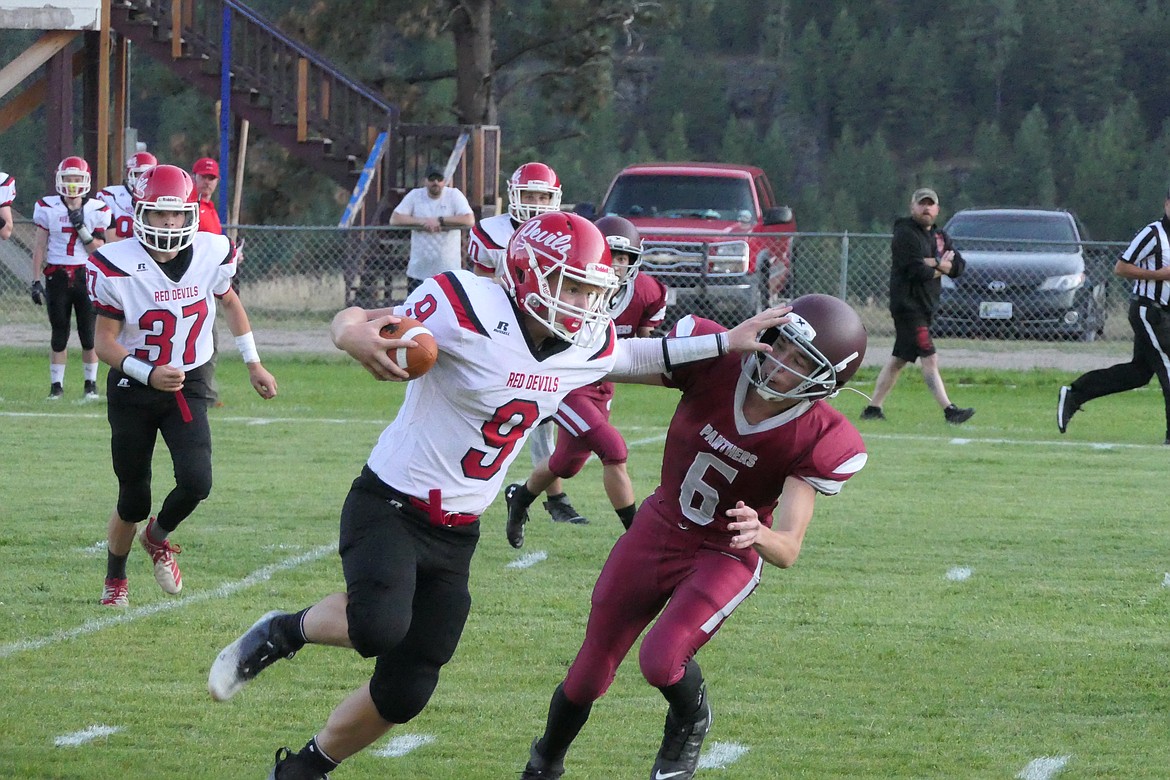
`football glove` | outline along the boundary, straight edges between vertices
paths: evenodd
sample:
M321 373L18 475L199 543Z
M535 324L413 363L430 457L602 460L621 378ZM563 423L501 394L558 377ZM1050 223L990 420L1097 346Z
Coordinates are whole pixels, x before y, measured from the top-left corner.
M80 230L85 226L83 210L80 208L76 209L68 209L67 214L71 224L75 230Z
M33 304L39 305L43 305L45 291L42 282L39 280L34 280L30 286L30 293Z

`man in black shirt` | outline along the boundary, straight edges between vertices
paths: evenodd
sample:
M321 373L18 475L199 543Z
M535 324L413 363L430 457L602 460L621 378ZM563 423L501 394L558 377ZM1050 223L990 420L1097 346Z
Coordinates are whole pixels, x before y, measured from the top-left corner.
M891 357L879 374L871 404L863 410L862 420L885 420L882 405L906 365L921 359L920 365L925 383L940 406L948 423L960 424L970 419L974 413L974 408L958 408L950 401L938 368L937 352L929 330L940 296L942 276L959 277L967 265L943 231L935 226L939 211L938 195L932 188L920 188L912 195L910 216L895 220L891 244L890 307L896 334Z

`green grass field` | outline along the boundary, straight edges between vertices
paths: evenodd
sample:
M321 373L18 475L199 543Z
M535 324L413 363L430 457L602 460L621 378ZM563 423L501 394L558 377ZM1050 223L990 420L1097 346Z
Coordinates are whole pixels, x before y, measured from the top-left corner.
M979 410L968 426L947 427L916 374L908 372L886 406L889 422L860 424L872 459L838 498L822 499L795 568L766 570L762 584L701 655L716 714L700 778L1165 778L1170 766L1167 617L1170 546L1164 495L1170 447L1163 447L1161 397L1156 386L1093 402L1061 437L1053 425L1056 390L1069 374L947 371L952 397ZM49 405L44 354L0 348L0 517L0 776L7 778L265 778L277 746L299 747L320 727L335 703L366 679L372 666L349 651L312 647L269 670L228 704L212 702L205 676L217 651L269 608L298 609L344 586L334 550L339 505L385 422L393 416L403 387L378 383L345 359L267 359L280 384L280 397L266 404L251 392L239 360L227 355L219 372L226 407L213 411L215 489L176 535L186 585L181 597L168 597L155 586L145 555L137 547L130 558L131 609L117 612L97 607L104 571L104 527L115 498L103 404L80 404L80 365L74 352L63 403ZM588 526L559 526L535 516L524 551L513 551L504 540L502 498L489 510L472 574L473 610L462 644L425 713L334 773L342 778L495 779L517 776L545 719L547 701L579 646L593 580L620 528L604 497L595 460L569 486L575 505L594 521ZM632 654L571 752L566 779L645 778L661 736L664 702L642 681ZM630 386L619 389L613 416L631 443L631 470L640 497L656 485L662 439L675 399L672 391ZM156 506L170 486L170 462L160 441L155 469ZM855 420L865 400L847 393L834 402ZM524 569L508 565L539 551L548 557ZM526 451L512 469L516 480L528 471ZM855 386L870 390L875 372L867 369Z

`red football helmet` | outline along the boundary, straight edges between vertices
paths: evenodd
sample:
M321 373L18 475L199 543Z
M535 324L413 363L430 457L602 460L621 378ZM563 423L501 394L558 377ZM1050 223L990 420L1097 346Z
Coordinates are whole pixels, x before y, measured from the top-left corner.
M521 309L543 323L555 336L578 346L591 347L603 339L609 324L608 301L618 285L611 263L610 251L601 233L590 221L579 215L557 211L536 216L520 225L509 241L505 271L500 280ZM564 288L574 282L596 287L584 300L566 301L561 298L570 294Z
M612 253L622 253L629 256L629 261L623 282L632 282L641 267L643 249L642 238L636 226L627 219L613 214L599 219L594 223L602 233Z
M508 184L509 213L513 219L521 222L543 213L559 211L562 191L559 179L552 168L540 162L530 162L522 165L511 175ZM523 192L536 192L547 193L551 196L548 204L527 204L522 202Z
M139 152L128 157L125 166L125 185L128 191L133 191L136 178L148 168L158 164L156 157L152 154L148 152Z
M149 168L137 176L131 195L134 203L134 234L145 247L161 252L176 252L186 248L192 243L199 224L199 212L198 195L192 178L184 169L170 165L157 165ZM184 223L179 227L159 226L152 224L148 218L151 212L182 213Z
M63 197L77 198L86 196L91 188L91 181L90 166L83 158L76 156L70 156L63 159L57 167L55 180L57 193Z
M822 294L810 294L794 299L788 323L764 332L759 341L775 346L784 341L792 342L811 362L814 367L806 373L779 360L771 354L760 352L744 357L743 370L760 395L767 400L796 399L814 399L834 396L856 372L860 366L867 347L867 333L858 314L850 305L835 297ZM780 392L769 385L770 380L780 371L794 373L802 382L788 392Z

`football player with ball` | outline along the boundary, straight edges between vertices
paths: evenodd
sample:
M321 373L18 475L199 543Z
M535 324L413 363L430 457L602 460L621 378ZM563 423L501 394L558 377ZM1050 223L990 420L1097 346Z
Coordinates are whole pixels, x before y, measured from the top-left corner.
M409 722L423 710L437 685L440 670L453 656L470 609L468 570L480 533L479 518L500 493L507 470L536 424L554 413L568 392L615 373L626 376L655 375L693 361L733 352L771 351L756 335L785 322L787 309L769 309L729 331L674 339L617 339L607 304L617 284L606 239L590 221L571 213L540 214L524 222L510 240L503 283L458 269L425 280L398 308L381 310L345 309L334 318L330 331L335 344L361 363L378 380L403 381L410 377L393 356L398 348L417 349L411 339L385 338L380 329L405 317L421 322L437 344L438 358L431 368L410 381L397 416L382 433L342 506L339 550L347 587L296 613L268 612L218 655L209 673L209 691L216 700L227 700L268 666L310 643L350 648L375 661L372 676L335 709L324 726L299 752L278 749L271 777L280 780L318 779L398 725Z

